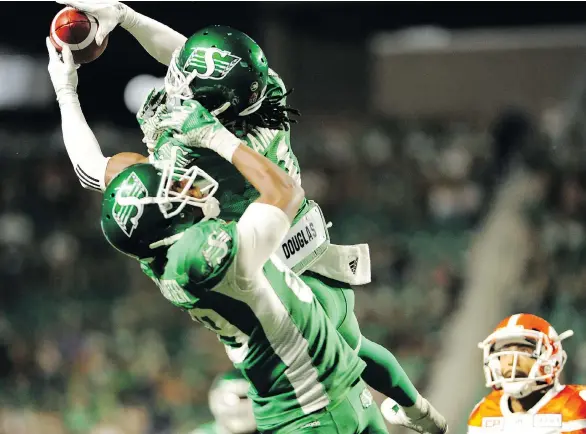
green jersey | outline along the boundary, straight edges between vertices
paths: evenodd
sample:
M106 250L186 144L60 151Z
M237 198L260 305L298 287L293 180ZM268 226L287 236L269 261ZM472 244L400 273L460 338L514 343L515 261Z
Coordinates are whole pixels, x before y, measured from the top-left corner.
M152 156L155 160L170 159L173 151L177 151L176 164L184 167L195 163L219 183L219 187L216 196L221 205L220 218L227 221L239 220L248 205L258 199L259 193L236 169L233 165L214 152L206 149L189 147L172 138L171 133L165 132L159 139ZM293 226L283 241L278 254L288 267L298 273L306 269L324 253L329 244L329 234L319 207L313 202L304 200L293 222ZM255 128L251 131L240 137L248 146L285 170L292 178L301 184L301 175L298 161L291 148L290 139L290 131L274 130L266 128ZM285 93L285 85L279 76L270 69L267 91L267 97L279 97Z
M164 256L142 264L142 269L158 286L163 296L176 306L186 310L194 320L218 335L232 361L251 384L249 395L253 403L255 417L260 431L279 429L306 415L337 403L345 397L352 384L360 377L365 364L343 340L329 320L310 288L275 256L271 256L288 230L289 222L283 212L269 205L252 204L238 223L213 220L200 223L187 230L179 241L169 248Z

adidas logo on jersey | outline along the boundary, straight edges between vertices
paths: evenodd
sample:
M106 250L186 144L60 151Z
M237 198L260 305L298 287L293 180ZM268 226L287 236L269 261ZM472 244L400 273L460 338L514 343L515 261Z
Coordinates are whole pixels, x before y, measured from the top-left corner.
M301 429L308 428L318 427L321 426L321 422L319 421L313 421L301 427Z
M354 275L356 274L358 262L358 258L355 258L349 262L349 266L351 271Z

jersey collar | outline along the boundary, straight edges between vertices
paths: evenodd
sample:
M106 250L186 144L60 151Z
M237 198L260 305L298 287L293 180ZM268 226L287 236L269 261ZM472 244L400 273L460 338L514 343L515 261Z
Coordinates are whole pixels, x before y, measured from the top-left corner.
M556 381L551 389L531 408L525 414L537 414L543 407L563 390L566 386L561 384ZM505 416L513 415L514 414L510 409L509 405L509 401L510 395L503 393L500 402L500 407L502 415Z

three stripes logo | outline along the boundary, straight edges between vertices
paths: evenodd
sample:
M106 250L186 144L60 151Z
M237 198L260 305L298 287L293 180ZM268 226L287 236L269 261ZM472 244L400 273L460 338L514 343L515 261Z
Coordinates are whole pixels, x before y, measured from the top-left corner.
M358 262L358 258L356 256L356 258L352 260L349 262L349 266L351 271L354 275L356 274Z
M205 79L220 80L224 78L241 60L241 58L232 54L228 51L212 48L196 47L191 53L184 66L184 71L187 72L195 71L197 77Z
M123 232L130 238L133 232L137 227L144 210L144 205L137 200L148 196L148 191L138 176L133 171L121 185L118 191L115 204L112 209L112 216Z
M75 166L75 171L82 186L96 191L101 192L100 184L99 180L89 175L81 168L79 164Z

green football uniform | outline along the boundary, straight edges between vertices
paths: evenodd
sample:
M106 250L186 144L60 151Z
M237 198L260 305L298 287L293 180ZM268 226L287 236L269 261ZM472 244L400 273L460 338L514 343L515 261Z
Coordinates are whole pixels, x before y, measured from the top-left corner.
M186 143L190 136L195 139L194 146L198 148L198 119L188 117L187 107L171 108L171 113L160 114L169 108L160 104L166 93L171 100L197 101L219 117L234 123L225 125L251 148L265 156L284 169L295 179L300 180L299 165L290 145L290 134L287 128L285 86L278 76L268 68L268 62L261 48L246 34L225 26L210 26L200 30L187 39L184 45L173 54L165 80L165 90L151 95L137 116L142 126L148 149L154 152L153 159L168 159L177 149L181 155L177 160L182 166L194 163L220 182L219 200L223 210L222 217L231 220L237 220L245 208L258 194L240 175L221 158L211 152L193 150L174 139L163 127L170 126L181 134ZM354 311L354 294L349 284L361 285L370 282L370 260L367 245L341 246L330 244L327 226L316 203L305 202L300 208L293 225L282 241L276 255L308 284L338 331L352 348L356 349L368 366L362 377L380 392L394 399L403 406L412 406L417 402L418 393L395 358L388 350L362 337ZM168 122L157 122L164 117Z
M321 256L329 246L329 236L327 226L320 208L315 202L305 200L300 207L291 228L282 241L276 254L290 268L298 274L303 273L301 277L312 289L333 323L352 348L357 348L360 342L361 334L354 312L354 302L355 296L349 284L328 278L305 270ZM176 165L185 167L194 162L220 183L216 195L221 205L221 218L227 221L239 220L247 206L257 198L259 193L229 162L212 151L205 149L188 147L172 138L171 133L165 133L158 141L151 158L155 160L169 159L173 151L177 152ZM298 161L291 148L290 139L290 131L273 130L265 128L254 128L251 132L240 137L250 148L261 154L285 170L294 179L301 183L301 173ZM268 97L281 97L285 92L285 85L279 76L270 69L267 91Z
M283 212L269 205L253 204L238 223L211 220L192 226L163 256L141 264L143 271L156 283L164 297L177 307L187 310L192 318L217 335L235 366L240 369L251 385L249 395L253 402L255 418L260 432L299 432L311 427L311 432L360 433L369 427L385 428L381 417L360 377L365 364L343 340L332 325L309 287L277 258L271 255L289 228L289 223ZM332 412L349 405L355 410L342 431L339 426L325 427L326 419L333 420ZM323 423L323 430L315 431ZM352 403L346 402L354 396Z

